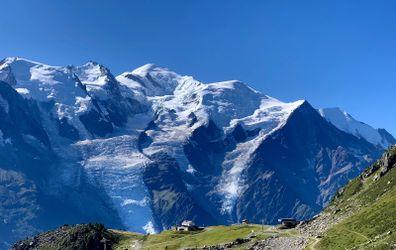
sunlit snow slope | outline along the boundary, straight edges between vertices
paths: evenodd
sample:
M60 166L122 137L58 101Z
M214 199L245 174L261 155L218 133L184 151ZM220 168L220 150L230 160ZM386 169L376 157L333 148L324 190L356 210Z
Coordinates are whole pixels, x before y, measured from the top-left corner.
M388 133L384 135L384 130L381 134L381 129L376 129L362 122L355 120L351 115L344 111L338 108L325 108L323 109L319 109L319 113L327 120L340 129L346 132L354 135L358 137L366 140L385 149L396 143L396 139Z

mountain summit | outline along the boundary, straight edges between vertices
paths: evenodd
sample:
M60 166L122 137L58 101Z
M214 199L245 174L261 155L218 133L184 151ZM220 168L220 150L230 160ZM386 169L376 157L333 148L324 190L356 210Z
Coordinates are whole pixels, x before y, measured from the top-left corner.
M273 223L280 217L309 218L322 210L338 189L361 172L364 167L378 158L386 145L341 126L316 110L305 100L286 103L261 93L238 81L203 83L190 76L183 76L164 68L149 64L114 77L110 70L99 64L90 62L82 66L51 66L19 58L8 58L0 62L0 190L8 190L0 193L0 232L4 237L3 244L7 245L18 238L66 223L79 223L89 221L99 221L111 227L151 233L165 229L185 219L193 220L198 224L226 224L248 219L253 222ZM394 138L381 130L382 138Z
M376 129L362 122L358 121L345 111L344 111L339 108L322 108L324 109L319 109L319 113L327 120L338 128L346 132L354 135L358 137L366 140L385 149L395 144L396 143L396 139L385 130L383 129Z

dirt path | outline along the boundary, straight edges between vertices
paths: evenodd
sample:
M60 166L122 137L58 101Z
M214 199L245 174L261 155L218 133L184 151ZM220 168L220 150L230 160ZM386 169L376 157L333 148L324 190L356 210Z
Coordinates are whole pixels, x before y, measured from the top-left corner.
M355 234L360 236L366 239L366 240L370 240L368 237L358 232L344 228L344 230Z
M308 249L312 250L316 250L316 246L320 241L320 239L318 238L309 237L310 241L311 240L313 241L311 242L307 245L306 246L305 248Z
M143 248L142 247L140 240L134 240L131 244L131 249L135 250L139 250Z
M288 250L303 250L307 243L307 238L299 236L277 236L279 237L274 237L258 242L257 243L253 245L251 249L257 250L262 249L267 249Z

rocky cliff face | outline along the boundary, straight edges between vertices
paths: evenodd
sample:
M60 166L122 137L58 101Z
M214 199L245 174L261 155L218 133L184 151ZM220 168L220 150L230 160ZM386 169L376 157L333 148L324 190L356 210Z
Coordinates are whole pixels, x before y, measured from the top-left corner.
M278 216L309 217L321 210L341 185L361 172L363 166L376 159L384 149L363 138L341 130L328 122L306 101L285 103L263 94L238 81L229 81L205 84L196 80L150 64L115 77L102 65L91 62L79 67L70 66L66 67L51 66L19 58L7 58L0 63L0 197L2 243L7 244L27 234L64 224L97 221L113 227L143 232L155 232L171 226L185 219L192 219L201 224L231 223L246 217L254 222L273 223Z
M7 106L0 107L0 128L1 132L0 143L0 210L1 214L0 229L2 247L7 248L13 241L49 228L55 227L67 221L79 222L95 220L104 221L115 225L122 226L118 216L113 210L106 194L100 192L98 188L87 183L85 178L76 162L68 165L66 164L69 159L57 153L47 132L48 127L44 127L42 113L44 107L40 103L22 98L14 89L4 82L0 82L0 97ZM74 167L68 170L70 174L79 175L78 179L68 183L61 175L65 172L64 166Z
M351 179L357 176L365 167L367 158L376 159L379 155L377 149L371 144L339 130L322 119L319 115L308 103L304 103L290 116L286 125L274 133L257 148L245 173L249 184L243 194L239 198L237 205L237 219L249 218L253 221L259 221L263 219L265 223L276 223L277 218L284 217L308 218L319 212L329 201L337 190ZM256 197L260 197L260 201L252 203L248 202Z

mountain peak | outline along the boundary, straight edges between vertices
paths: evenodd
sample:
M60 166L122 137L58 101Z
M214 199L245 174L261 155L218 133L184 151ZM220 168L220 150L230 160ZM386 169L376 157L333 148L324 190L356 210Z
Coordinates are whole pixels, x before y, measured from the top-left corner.
M181 76L175 72L165 67L161 67L156 65L157 64L149 63L132 70L134 71L122 73L125 74L131 74L145 78L147 77L154 76L159 76L166 77L164 76L176 78Z
M239 80L225 80L227 81L223 81L210 83L208 84L219 88L229 89L233 89L240 88L247 89L253 92L258 93L260 93L243 82Z
M74 72L78 77L83 84L95 85L102 86L106 84L108 80L108 78L112 78L112 76L109 69L102 65L98 63L93 61L89 61L81 66L74 67Z
M0 69L7 66L14 65L14 67L18 67L16 66L23 67L42 66L47 67L51 67L55 68L58 66L52 66L39 62L28 59L21 57L7 57L0 61Z
M37 64L39 63L20 57L7 57L2 60L1 61L0 65L12 63L16 61L22 61L29 62Z
M357 120L348 113L340 108L336 107L334 108L323 108L318 110L321 116L331 123L339 129L343 131L354 135L359 138L363 138L364 139L375 145L377 145L383 148L387 148L394 143L389 139L394 137L387 135L390 133L384 133L362 122Z
M186 76L182 76L166 68L160 67L154 64L150 63L142 66L130 72L125 72L118 76L117 80L129 87L140 92L144 92L145 95L151 96L166 95L171 93L175 90L178 85L182 84L187 77Z
M152 63L148 63L144 65L137 68L132 71L133 74L140 75L149 73L151 71L156 70L154 69L159 68L158 66Z

